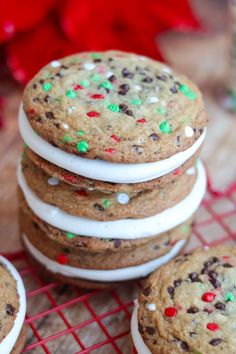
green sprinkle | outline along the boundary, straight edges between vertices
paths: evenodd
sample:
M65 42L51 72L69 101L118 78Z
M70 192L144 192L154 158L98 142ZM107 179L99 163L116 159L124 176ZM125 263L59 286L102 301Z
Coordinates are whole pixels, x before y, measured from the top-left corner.
M71 140L71 137L69 135L65 135L63 138L63 141L68 142L72 141Z
M23 151L21 154L21 160L22 162L25 156L25 153Z
M164 133L167 134L171 133L171 127L168 121L163 121L159 126L160 130Z
M197 94L195 92L191 91L187 85L181 84L179 87L179 91L183 93L187 97L191 100L195 100L197 98Z
M225 297L225 301L234 301L235 300L235 296L231 293L229 293L231 292L227 293Z
M130 102L134 105L141 105L142 103L143 102L139 99L134 99Z
M82 80L80 83L80 85L84 87L88 87L90 84L88 80Z
M70 232L66 232L66 234L67 238L72 239L76 237L76 235Z
M91 80L94 82L99 82L101 80L101 76L98 74L96 73L92 75Z
M107 208L111 206L112 202L108 199L104 199L103 201L102 199L102 204L104 208Z
M91 55L93 59L101 59L101 57L102 57L100 53L92 53Z
M80 136L83 136L84 135L84 131L80 130L76 133Z
M26 148L29 146L24 142L23 147Z
M118 105L116 104L109 104L107 107L108 109L114 112L119 112L119 110L120 110Z
M66 96L70 98L76 98L77 97L77 93L73 90L69 90L66 92Z
M162 107L158 107L156 110L158 114L162 116L163 115L167 113L167 112L166 108L161 106Z
M44 83L42 86L42 87L44 91L48 91L51 90L52 86L52 84L48 82L49 83Z
M51 73L47 72L44 74L45 79L49 78L50 74Z
M89 147L89 145L87 141L83 141L83 140L77 143L77 149L79 152L86 153L88 151Z
M108 81L105 81L103 82L98 86L101 87L109 89L113 89L113 85Z
M181 227L181 231L184 233L187 233L189 230L189 226L187 225L185 225Z

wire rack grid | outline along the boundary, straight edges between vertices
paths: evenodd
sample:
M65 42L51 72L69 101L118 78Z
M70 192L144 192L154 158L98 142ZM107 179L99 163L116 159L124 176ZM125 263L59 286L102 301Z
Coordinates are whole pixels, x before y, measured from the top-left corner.
M7 258L13 262L18 269L24 281L27 292L27 300L28 300L26 321L27 333L27 341L23 353L71 354L82 353L95 353L99 354L128 353L132 352L132 345L129 337L130 327L130 320L132 312L133 302L142 286L140 281L120 286L112 290L83 290L70 286L54 283L45 283L39 276L34 268L28 262L27 257L23 251L18 253L6 254ZM214 246L222 243L233 244L236 240L236 183L231 184L225 191L214 190L210 182L208 184L208 191L197 214L192 237L187 249L191 250L199 246Z

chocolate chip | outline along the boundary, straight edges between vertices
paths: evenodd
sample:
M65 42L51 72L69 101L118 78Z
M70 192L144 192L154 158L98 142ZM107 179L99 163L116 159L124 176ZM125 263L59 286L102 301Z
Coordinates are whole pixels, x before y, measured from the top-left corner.
M165 75L158 75L155 77L159 80L166 82L168 81L168 77Z
M212 310L207 308L205 308L202 310L208 314L212 313Z
M6 314L12 316L13 316L15 312L15 308L10 304L6 304Z
M61 78L64 76L61 72L60 72L59 72L54 75Z
M114 246L115 248L119 248L121 244L121 240L120 239L116 239L114 242Z
M132 78L133 78L134 74L130 72L127 68L124 68L122 71L122 73L123 77Z
M127 84L123 84L119 86L119 89L118 94L122 95L126 95L126 94L129 90L129 85Z
M48 119L55 119L54 114L51 112L46 112L46 114L45 114Z
M215 257L213 257L209 259L205 262L204 261L204 266L207 267L211 266L211 265L220 261L219 258Z
M167 291L171 297L172 299L175 291L174 287L171 286L167 288Z
M215 271L212 270L208 271L208 273L209 277L213 279L217 279L218 274L215 272Z
M187 343L183 341L181 341L181 348L185 351L189 351L189 347Z
M151 83L153 80L153 78L149 77L145 77L142 81L142 82L147 83Z
M174 86L170 87L170 91L174 94L178 93L178 87L176 85L172 85Z
M116 81L116 77L113 73L113 75L112 75L107 79L111 82L112 82Z
M145 329L148 334L150 335L154 335L156 331L155 332L155 328L147 326Z
M103 61L102 60L98 58L96 58L93 60L95 63L99 62Z
M105 211L104 207L100 204L99 203L95 203L93 206L96 210L101 211Z
M231 268L234 266L229 263L224 263L222 266L226 268Z
M125 104L120 104L119 107L121 112L127 115L132 116L133 116L133 112L130 110L129 109L127 105Z
M61 65L61 68L64 69L68 69L68 67L64 65Z
M32 101L36 103L41 101L40 100L38 97L37 97L33 97Z
M151 290L150 286L145 288L144 287L143 293L145 296L149 296L151 292Z
M212 284L214 288L220 288L221 287L221 283L216 279L214 279L210 278L209 280L211 284Z
M202 268L201 273L202 274L207 274L208 273L208 269L209 268L206 267Z
M215 308L220 310L225 311L226 309L226 308L225 304L221 302L217 302L215 305Z
M133 145L133 148L138 155L141 155L142 154L144 150L141 146L135 145Z
M174 282L173 282L175 287L177 287L181 284L182 280L180 279L176 279L178 280L174 280Z
M40 84L43 84L44 82L43 78L42 80L41 78L39 81Z
M223 341L221 338L215 338L213 339L208 343L213 346L217 346L219 344Z
M195 306L190 307L187 311L187 313L192 314L194 314L198 312L200 310Z
M37 88L37 84L34 83L33 85L33 89L36 89Z
M152 133L150 136L150 139L151 137L153 141L158 141L159 139L158 135L156 133Z
M43 100L44 100L44 102L48 103L50 96L48 95L46 95Z
M192 282L202 282L199 278L198 273L194 272L193 272L189 274L189 278L190 278Z

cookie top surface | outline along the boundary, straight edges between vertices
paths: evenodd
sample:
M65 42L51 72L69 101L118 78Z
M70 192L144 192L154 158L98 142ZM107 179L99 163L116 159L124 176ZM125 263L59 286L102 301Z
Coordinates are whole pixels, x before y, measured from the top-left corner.
M13 278L11 274L6 267L0 260L0 344L10 331L14 324L19 307L19 297L17 292L16 283L15 279Z
M152 353L182 353L189 352L197 354L212 353L235 353L236 341L235 331L236 325L236 247L221 246L207 250L199 250L189 255L180 256L151 275L139 297L138 321L139 325L139 330L145 343Z
M117 51L109 51L96 53L86 52L70 56L51 63L46 66L29 82L24 92L23 101L24 110L32 127L43 139L67 152L91 159L97 158L113 162L133 163L152 162L167 158L180 151L186 150L200 137L206 124L206 117L200 92L188 79L181 75L175 73L165 65L148 58L129 53L125 53Z

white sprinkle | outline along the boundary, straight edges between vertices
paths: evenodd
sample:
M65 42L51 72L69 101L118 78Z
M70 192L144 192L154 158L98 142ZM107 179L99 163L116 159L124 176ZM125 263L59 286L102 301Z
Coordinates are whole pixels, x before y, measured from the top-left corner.
M160 92L160 87L158 86L156 86L156 91L159 92Z
M203 248L205 249L203 250L208 250L209 248L210 247L205 245Z
M59 180L57 178L53 177L52 177L48 179L48 184L52 186L58 185L59 184Z
M85 63L84 65L84 69L87 70L93 70L95 68L95 64L93 63Z
M148 304L146 304L146 309L150 311L155 311L156 309L156 305L152 303Z
M188 137L192 137L194 133L194 131L190 126L186 126L185 129L185 136Z
M63 123L63 127L66 129L69 129L69 125L67 123Z
M142 89L143 88L139 85L133 85L133 89L137 91L141 91Z
M92 191L96 189L93 187L90 187L86 188L90 191Z
M166 72L167 73L172 73L172 70L168 67L164 67L163 69L162 67L162 71Z
M164 101L161 101L161 103L164 107L165 106L168 104Z
M125 193L118 193L117 196L117 201L121 204L127 204L129 201L129 196Z
M59 61L55 60L51 62L50 65L54 68L60 67L61 65L61 63Z
M189 175L194 175L196 170L195 171L195 167L192 167L190 168L185 172Z
M106 78L107 78L111 77L114 73L110 71L105 74Z
M159 102L159 99L157 98L158 97L152 96L148 98L147 101L149 103L154 103Z
M72 106L68 108L68 112L71 113L77 108L74 106Z

